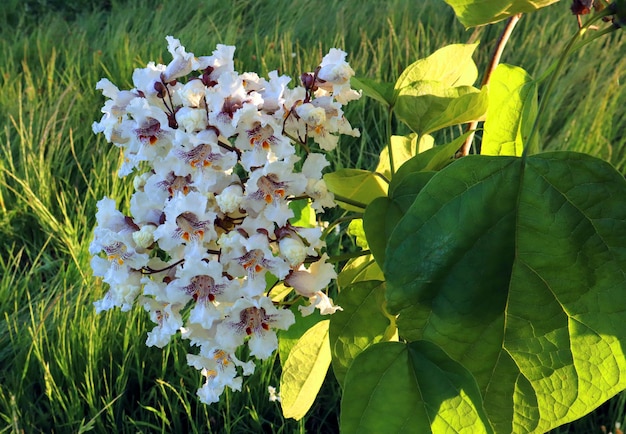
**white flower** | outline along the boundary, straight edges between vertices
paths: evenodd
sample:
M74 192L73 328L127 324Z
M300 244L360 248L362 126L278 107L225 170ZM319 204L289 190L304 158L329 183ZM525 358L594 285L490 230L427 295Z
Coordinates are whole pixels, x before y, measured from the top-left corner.
M176 306L169 303L161 303L149 298L144 298L143 304L145 309L150 313L151 320L158 325L152 331L148 332L146 343L147 346L156 346L161 348L168 344L174 334L184 325L179 311L181 307L180 305Z
M299 306L298 308L302 315L303 316L308 316L313 312L315 308L319 309L321 315L334 314L338 310L344 310L339 306L333 305L333 301L324 293L319 291L309 298L309 306Z
M310 197L316 213L335 204L321 176L328 163L324 155L311 151L301 166L293 141L305 143L309 137L325 150L333 150L340 134L358 135L343 115L342 104L361 95L349 87L353 73L343 51L333 49L322 60L315 83L311 72L305 87L287 88L291 78L272 70L266 80L254 72L237 73L233 60L235 47L219 44L211 56L197 57L187 50L176 37L166 37L172 60L166 65L150 63L132 73L133 89L121 90L105 78L96 85L106 98L100 121L93 124L93 129L122 150L123 158L118 174L121 178L137 170L129 203L130 215L121 214L113 200L105 197L98 203L97 224L90 248L92 272L110 287L104 297L94 303L97 313L117 306L126 312L137 302L147 310L155 326L147 335L146 345L163 347L179 332L199 354L188 354L187 363L200 371L206 380L197 393L201 402L216 402L225 389L242 390L242 377L254 373L255 358L267 359L278 346L276 330L289 328L295 321L292 311L277 308L266 295L268 278L282 280L311 301L302 311L305 315L317 307L323 315L339 310L322 290L337 276L325 253L321 229L295 227L288 221L295 215L288 205L295 199ZM247 344L252 360L240 361L234 353ZM309 266L303 266L308 257L320 259ZM273 388L273 399L280 400Z
M248 345L252 355L260 359L264 359L270 356L277 347L278 343L274 328L286 330L294 323L295 319L291 311L284 309L277 309L267 296L254 299L242 298L235 303L231 312L230 317L218 325L217 342L225 348L235 348L243 344L244 340L249 337Z
M173 59L168 65L163 73L163 77L165 82L171 81L188 74L193 70L193 62L194 58L193 53L187 53L184 47L181 45L179 40L174 38L171 36L167 36L166 39L168 43L168 51L172 54Z
M269 400L271 402L277 402L275 401L281 402L281 398L279 393L278 393L276 388L272 386L268 386Z
M308 269L302 266L296 271L292 271L285 279L285 283L293 287L296 292L306 297L313 297L319 291L327 287L332 279L336 279L337 275L332 264L327 263L328 256L324 253L319 260L310 265Z

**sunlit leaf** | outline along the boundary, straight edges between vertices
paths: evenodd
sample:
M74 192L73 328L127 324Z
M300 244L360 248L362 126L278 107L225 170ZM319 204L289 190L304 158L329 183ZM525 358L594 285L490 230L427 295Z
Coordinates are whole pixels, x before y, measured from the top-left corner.
M454 10L460 22L466 27L472 27L496 22L510 17L519 13L527 13L532 12L549 5L555 3L560 0L445 0Z
M307 331L317 323L325 319L319 312L319 310L315 310L309 315L303 317L297 308L306 302L299 302L299 303L291 307L295 317L295 323L286 330L280 330L278 333L279 347L278 345L279 358L282 366L284 366L292 349ZM293 290L293 288L288 289Z
M303 199L301 200L295 200L289 202L289 207L294 213L294 217L289 220L290 224L294 226L304 227L311 228L316 226L316 215L315 211L311 206L309 199Z
M434 138L429 135L425 135L421 136L419 145L417 142L417 136L414 132L407 136L391 136L390 142L391 144L394 162L394 168L396 171L407 161L417 154L422 153L434 147ZM389 155L389 146L385 146L380 154L379 161L376 172L380 173L388 179L392 179Z
M480 91L470 86L449 87L438 82L420 82L413 88L404 88L398 97L395 111L396 115L414 131L418 134L427 134L446 127L454 125L482 119L486 113L488 101L487 87Z
M537 93L536 84L528 74L521 68L500 63L492 74L489 86L489 103L481 145L481 155L502 155L521 156L524 145L524 140L529 134L537 113Z
M348 261L340 273L339 273L336 281L341 291L352 283L369 280L385 280L382 271L371 254L370 254L354 258Z
M325 174L323 178L329 190L335 194L343 197L366 205L377 197L386 195L387 191L387 185L384 180L372 172L356 169L341 169L337 171ZM348 210L357 211L362 211L364 210L341 201L340 198L335 198L339 205Z
M312 405L324 380L331 361L331 357L328 333L329 320L324 320L317 323L302 336L291 350L287 360L283 366L280 384L281 401L284 417L298 420L305 416Z
M478 44L451 44L439 49L429 56L423 59L419 59L404 70L396 82L394 87L396 97L405 89L411 87L416 87L419 82L438 82L445 88L464 86L471 86L476 82L478 74L477 68L472 58L472 56Z

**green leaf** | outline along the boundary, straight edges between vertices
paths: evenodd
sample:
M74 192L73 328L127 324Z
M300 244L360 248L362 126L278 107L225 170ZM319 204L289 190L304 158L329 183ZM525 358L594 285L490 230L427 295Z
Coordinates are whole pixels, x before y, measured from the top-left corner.
M351 77L351 87L355 89L361 89L365 95L374 99L380 102L386 107L393 106L395 102L394 97L394 85L391 83L383 83L362 77L361 78Z
M324 320L317 323L306 332L292 349L286 362L283 367L280 383L281 403L284 417L299 420L307 413L314 401L324 380L331 361L331 357L328 333L329 320Z
M343 311L337 311L331 316L329 331L333 370L339 383L343 384L346 372L356 356L372 344L389 339L396 333L395 318L388 315L384 309L385 301L385 283L380 281L367 281L357 283L343 289L336 298L336 303L342 307Z
M456 153L461 147L467 137L471 133L465 133L448 144L436 146L424 152L419 154L407 161L398 169L389 186L389 196L395 198L395 191L398 186L402 184L405 177L413 173L420 172L437 171L454 161L453 158Z
M294 213L294 217L288 220L294 226L310 228L317 226L315 210L311 206L309 199L303 199L301 200L295 200L289 202L289 207Z
M480 392L470 373L434 344L424 341L408 343L384 342L373 345L359 354L347 373L341 406L340 429L343 434L360 433L461 433L475 434L492 432L481 404Z
M530 133L537 111L537 89L536 84L528 74L521 68L500 63L492 74L489 86L489 102L481 146L481 155L502 155L521 156L524 145L524 140Z
M396 82L394 88L396 97L407 88L416 86L418 82L438 82L443 88L447 88L463 86L472 86L477 79L478 75L477 68L472 58L472 56L478 44L450 44L436 51L426 58L418 60L406 68L402 73Z
M445 0L454 10L460 22L466 27L473 27L496 22L510 17L519 13L527 13L532 12L549 5L555 3L560 0Z
M337 283L340 290L344 289L353 283L370 280L384 280L384 276L381 269L374 259L373 255L369 254L352 259L348 261L342 270L338 275L337 279Z
M354 169L342 169L326 174L322 177L326 183L328 189L334 194L366 205L377 197L386 195L387 191L387 184L380 177L369 171ZM364 211L361 208L342 202L339 198L335 198L339 205L345 209L352 211Z
M414 132L407 136L402 136L392 135L390 141L393 154L394 163L394 167L396 171L407 161L416 155L433 148L434 144L434 138L429 135L423 135L420 139L420 143L417 145L417 136ZM375 172L380 173L388 179L392 179L389 156L389 146L385 146L381 152L379 158L379 162Z
M370 249L369 248L368 244L363 227L363 219L354 219L349 223L347 233L355 238L357 246L364 250Z
M383 264L385 257L385 251L389 237L397 224L403 216L403 212L390 198L383 196L376 199L369 204L365 211L363 218L363 228L371 251L378 264Z
M411 173L404 177L402 179L396 186L393 193L392 199L397 211L400 215L401 218L411 206L419 193L426 185L436 173L435 171L423 171L419 172ZM394 218L396 225L400 218Z
M449 87L438 82L420 82L415 87L404 88L398 97L395 112L398 118L408 125L414 132L420 135L429 133L450 126L481 119L486 113L488 101L488 94L486 86L480 91L470 86Z
M480 156L467 156L437 173L422 190L389 239L384 267L387 284L388 311L399 316L397 322L400 336L410 341L426 339L438 345L471 372L478 383L490 421L498 432L543 432L583 416L626 387L626 328L622 326L626 295L626 180L606 162L583 154L562 152L533 155L527 158Z
M286 330L279 330L278 335L279 344L278 346L279 358L282 366L284 367L286 363L290 353L293 348L307 331L325 318L321 315L317 309L313 311L310 315L304 316L299 312L298 307L305 304L305 301L301 301L290 308L293 312L295 317L295 323ZM293 290L293 288L288 289Z

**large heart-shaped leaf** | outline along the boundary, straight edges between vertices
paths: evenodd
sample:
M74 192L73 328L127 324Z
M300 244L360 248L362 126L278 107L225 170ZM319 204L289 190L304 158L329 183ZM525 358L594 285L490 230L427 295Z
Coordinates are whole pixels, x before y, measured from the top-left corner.
M343 434L414 433L461 433L476 434L493 432L481 405L480 392L471 374L432 343L421 341L412 343L386 342L375 344L358 355L347 373L341 407L340 429Z
M530 13L560 0L445 0L454 10L459 20L466 27L472 27L496 22L507 18L519 13Z
M477 156L466 157L438 172L422 190L389 239L384 267L387 284L388 311L398 316L399 335L408 341L426 339L442 347L452 358L466 367L477 380L489 418L497 432L543 432L584 415L626 387L626 329L623 325L626 300L626 180L606 162L583 154L563 152L533 155L529 158Z

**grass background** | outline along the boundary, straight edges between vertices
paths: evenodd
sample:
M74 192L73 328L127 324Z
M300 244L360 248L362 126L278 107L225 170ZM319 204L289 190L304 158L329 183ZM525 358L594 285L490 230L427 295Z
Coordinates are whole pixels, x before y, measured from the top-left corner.
M168 63L165 35L175 35L191 53L210 54L218 43L235 44L237 70L264 73L276 69L295 77L314 68L330 47L344 48L357 75L392 82L407 65L446 44L477 38L481 41L475 60L484 67L504 23L476 31L463 29L442 0L324 0L316 2L277 0L189 1L8 0L0 10L0 432L182 432L249 433L337 432L339 389L331 373L328 377L316 404L303 421L283 420L278 405L267 400L267 385L277 385L280 373L275 359L264 362L244 386L244 393L226 393L221 403L210 407L197 403L195 392L201 381L196 370L186 366L184 345L175 341L163 351L145 346L145 332L152 327L146 313L139 308L125 314L115 310L96 316L92 303L106 291L90 274L88 247L95 220L95 202L106 194L126 204L131 192L129 182L116 176L120 152L90 131L104 101L94 84L105 76L121 88L131 88L131 72L151 60ZM542 148L578 150L604 158L626 173L626 92L622 86L626 62L623 32L618 32L577 52L569 62L552 98L551 109L542 127ZM537 77L559 53L577 26L565 0L536 14L522 17L505 52L503 62L520 65ZM345 139L332 155L333 168L349 167L372 168L385 141L385 112L373 101L364 98L348 107L347 118L362 130L362 137ZM626 395L622 393L583 419L555 432L601 433L600 426L624 421ZM453 128L437 135L440 143L459 131ZM336 249L347 243L336 239Z

